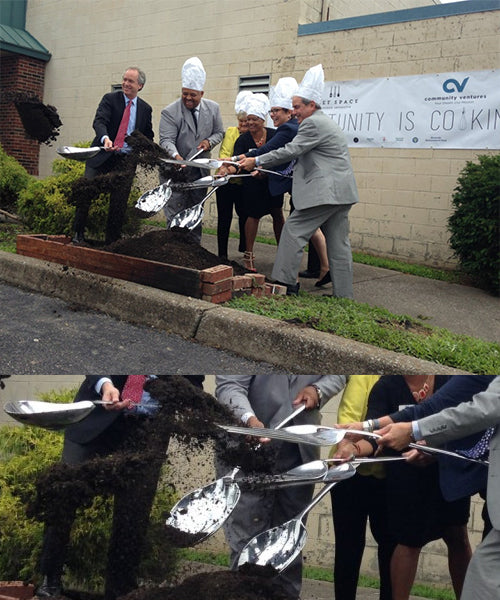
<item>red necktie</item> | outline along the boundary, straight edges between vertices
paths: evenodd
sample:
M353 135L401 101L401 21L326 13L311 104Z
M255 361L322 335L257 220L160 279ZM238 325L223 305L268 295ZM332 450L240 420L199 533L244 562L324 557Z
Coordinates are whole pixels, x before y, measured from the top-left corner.
M124 142L127 132L130 117L130 113L132 101L128 100L127 104L124 110L122 117L117 134L115 140L115 144L114 142L115 147L122 148L124 144Z
M121 396L122 400L127 400L135 404L137 404L141 402L143 391L143 387L146 380L146 375L129 375L126 380Z

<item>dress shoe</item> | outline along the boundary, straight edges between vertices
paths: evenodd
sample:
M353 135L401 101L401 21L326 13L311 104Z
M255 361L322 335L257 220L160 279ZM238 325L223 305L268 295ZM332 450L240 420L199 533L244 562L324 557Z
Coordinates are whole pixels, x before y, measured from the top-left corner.
M75 231L72 239L72 243L76 245L80 244L85 242L84 234L81 232L77 232Z
M58 577L53 577L45 576L42 583L36 590L34 596L37 598L56 598L62 596L62 588L61 579Z
M315 287L321 287L331 282L331 276L330 271L326 271L328 272L320 279L316 282L314 283Z
M304 278L313 279L317 279L321 273L318 271L305 270L299 272L299 277Z
M286 287L286 295L290 296L293 295L298 295L298 294L300 287L300 283L291 284L287 284L277 281L275 283L282 286Z

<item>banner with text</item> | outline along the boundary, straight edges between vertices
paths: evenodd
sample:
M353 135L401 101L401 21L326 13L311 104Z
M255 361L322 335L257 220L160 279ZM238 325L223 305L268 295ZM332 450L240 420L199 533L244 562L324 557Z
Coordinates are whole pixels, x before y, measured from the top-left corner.
M323 97L323 111L343 129L350 147L446 148L463 149L500 149L500 70L434 74L334 82L326 82Z

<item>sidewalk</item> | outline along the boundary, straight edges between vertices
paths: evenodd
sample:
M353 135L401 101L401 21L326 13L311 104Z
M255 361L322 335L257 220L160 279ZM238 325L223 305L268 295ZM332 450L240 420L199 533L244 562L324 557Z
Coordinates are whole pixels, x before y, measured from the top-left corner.
M395 314L405 315L422 320L426 324L447 329L455 333L462 334L494 342L500 342L500 299L476 288L404 274L398 272L362 264L354 263L354 299L359 302L384 308ZM270 278L276 252L276 246L256 242L254 250L256 269ZM318 289L314 286L315 280L300 279L301 289L314 294L331 294L332 289L331 284ZM229 241L229 259L242 263L242 255L238 250L238 240L232 237ZM217 254L217 243L216 236L203 234L202 245L212 253ZM306 268L307 255L304 256L302 269Z

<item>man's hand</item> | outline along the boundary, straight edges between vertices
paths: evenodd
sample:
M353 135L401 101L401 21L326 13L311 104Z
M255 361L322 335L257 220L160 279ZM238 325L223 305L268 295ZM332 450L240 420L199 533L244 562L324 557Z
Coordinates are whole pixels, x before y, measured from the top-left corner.
M302 389L297 395L293 402L293 406L296 407L303 403L306 405L306 410L310 410L318 407L320 402L317 390L314 386L310 385Z
M120 400L120 393L118 389L110 382L106 382L102 385L101 392L102 400L105 402L109 402L112 404L104 404L103 407L107 410L122 410L128 407L128 400Z
M253 157L246 157L241 160L238 163L240 167L248 171L251 171L255 169L255 165L256 159Z
M198 150L202 149L205 151L209 151L210 149L210 143L207 139L203 139L198 145L197 148Z
M408 447L409 444L412 440L412 425L409 421L404 423L394 423L386 426L381 429L378 432L382 437L376 440L380 447L386 446L400 451Z
M263 428L266 426L255 416L250 416L246 423L247 427L252 428ZM268 443L271 441L270 438L259 438L259 442L262 443Z

